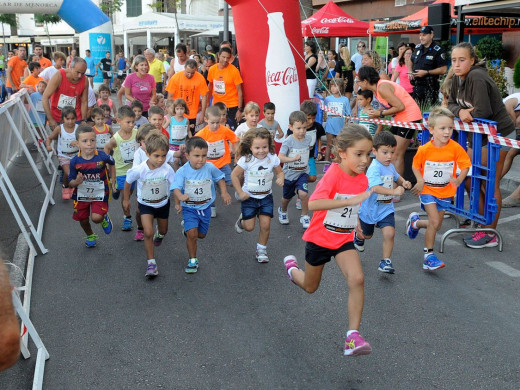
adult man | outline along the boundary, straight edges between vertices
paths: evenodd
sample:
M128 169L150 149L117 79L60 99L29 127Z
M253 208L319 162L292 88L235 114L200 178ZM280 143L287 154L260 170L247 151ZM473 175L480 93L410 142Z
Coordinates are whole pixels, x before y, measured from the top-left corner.
M87 65L87 68L85 76L86 76L89 82L91 87L93 87L93 78L97 75L97 71L96 64L94 59L91 55L91 51L87 48L85 51L85 57L84 59Z
M126 73L129 67L128 61L126 59L123 52L121 51L120 51L116 60L117 72L117 76L114 80L115 88L117 90L119 90L123 81L126 77Z
M208 73L211 66L215 65L216 61L215 60L215 56L210 54L206 54L204 57L203 61L203 65L201 66L201 70L203 77L207 80Z
M149 71L148 73L154 77L156 84L156 93L163 93L163 79L165 72L164 66L162 62L155 57L155 51L149 48L145 50L144 55L148 62L149 66Z
M21 81L21 77L23 77L25 69L27 68L27 64L25 60L26 55L26 51L25 47L21 46L17 49L17 54L9 59L8 64L6 75L7 77L7 82L6 84L8 93L10 94L16 92L19 88Z
M220 48L225 47L229 48L231 51L231 56L229 60L229 63L233 65L239 70L240 70L239 61L238 57L233 55L233 49L232 44L228 41L224 41L220 44Z
M219 52L219 58L218 63L214 65L210 68L208 73L209 91L213 98L213 104L217 102L223 102L228 108L228 118L233 124L232 129L236 128L236 124L241 119L243 108L243 98L242 85L243 81L237 68L233 65L229 64L229 60L231 57L231 50L226 47L222 47Z
M8 272L4 264L3 259L0 258L0 371L6 369L14 364L18 359L20 355L20 328L12 302L11 289Z
M98 68L102 71L103 77L103 83L109 86L112 78L112 67L114 64L110 58L111 54L109 50L108 52L107 50L105 58L102 59L98 62L97 67Z
M357 45L357 51L351 58L355 65L355 69L356 75L360 67L362 66L362 59L364 54L366 50L366 42L364 41L359 41Z
M192 133L194 134L195 126L201 124L196 122L196 119L198 111L199 101L201 105L201 123L204 118L206 108L208 88L204 78L197 70L197 62L192 59L187 59L185 66L185 70L174 74L170 79L166 88L168 94L168 98L174 99L181 98L185 100L188 106L189 112L187 115Z
M52 78L49 82L42 97L42 104L48 119L50 128L54 129L61 120L61 111L64 106L71 106L75 107L78 121L86 120L88 107L88 81L85 75L87 67L85 60L79 57L75 57L71 63L71 67L67 69L60 69Z
M171 77L174 73L185 70L184 69L185 64L188 59L187 52L187 45L180 43L176 45L175 50L176 57L172 60L170 64L170 68L168 72L168 77Z
M414 86L413 91L413 97L419 105L427 106L436 104L438 102L439 88L439 76L445 74L447 70L447 63L444 50L438 43L433 41L434 34L432 26L425 26L420 29L419 38L421 43L417 45L412 56L413 68L413 74L414 78L411 81Z
M166 53L159 52L158 54L157 52L156 58L158 58L163 64L167 75L170 67L170 61L168 61L168 55L167 51Z
M43 49L41 45L40 44L36 44L34 47L34 54L39 56L39 61L42 71L46 68L52 66L52 62L48 59L43 56Z

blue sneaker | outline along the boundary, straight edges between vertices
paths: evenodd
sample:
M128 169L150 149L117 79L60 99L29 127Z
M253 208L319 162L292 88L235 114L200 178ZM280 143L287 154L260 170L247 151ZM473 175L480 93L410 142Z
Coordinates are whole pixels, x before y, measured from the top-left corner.
M357 238L357 234L355 234L354 241L354 245L356 249L360 252L362 252L365 250L364 246L365 240L359 239Z
M382 272L387 273L393 274L395 271L395 270L392 265L392 263L390 259L385 259L381 260L379 265L378 270Z
M438 259L434 253L431 253L424 259L423 264L423 269L426 270L437 270L437 269L445 267L445 263Z
M196 273L198 269L199 265L198 259L196 258L192 259L189 259L187 267L185 268L185 272L190 274L192 273Z
M85 244L87 248L91 248L96 247L97 242L97 238L98 238L97 234L91 234L90 236L89 234L86 238Z
M154 263L148 263L147 266L147 270L145 274L146 277L154 277L158 275L158 270L157 265L154 261Z
M130 218L125 217L123 221L123 225L121 230L124 231L131 231L132 229L132 219Z
M105 233L106 234L110 234L112 230L113 225L109 216L108 213L107 213L101 223L101 225Z
M411 239L415 239L418 235L419 229L415 229L412 227L412 223L419 220L420 218L418 214L419 213L413 212L409 215L409 217L406 223L406 230L409 238Z

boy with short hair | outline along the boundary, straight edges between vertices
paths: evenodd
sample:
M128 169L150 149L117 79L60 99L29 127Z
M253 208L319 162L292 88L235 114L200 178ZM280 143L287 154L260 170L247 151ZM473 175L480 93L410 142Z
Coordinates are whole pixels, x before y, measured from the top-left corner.
M37 85L40 81L44 81L44 79L38 75L41 73L41 67L40 63L36 62L30 62L29 67L30 75L24 78L23 82L20 84L20 88L26 88L30 94L36 93Z
M220 109L216 106L210 106L206 111L206 118L207 126L195 134L204 139L208 144L207 158L209 162L216 166L225 176L225 183L232 186L231 177L231 169L229 165L231 162L231 152L235 152L236 145L239 139L233 131L225 126L221 125L221 114ZM214 204L211 205L211 216L216 218L216 208ZM229 143L231 143L231 151L230 151Z
M174 180L175 174L172 167L166 163L166 157L169 151L169 141L163 134L153 131L145 139L146 154L149 158L139 165L128 170L125 181L123 201L123 209L126 215L130 215L130 199L133 183L137 182L137 198L144 234L144 239L147 258L147 264L146 277L154 277L158 275L158 271L154 253L154 246L160 246L168 230L168 221L170 205L170 191ZM153 220L157 218L157 229L154 235Z
M375 156L366 174L369 181L369 187L372 191L372 195L362 203L359 212L359 221L362 234L356 234L354 238L354 245L358 251L364 252L364 241L371 238L374 232L374 227L380 228L383 235L383 257L379 265L378 271L392 274L395 272L391 260L394 242L395 228L394 206L392 200L395 195L402 195L405 189L411 189L411 183L399 175L391 161L393 157L397 143L394 135L387 131L383 131L373 136L373 147L372 151ZM400 185L394 189L394 182Z
M281 142L284 137L284 133L279 124L274 118L275 117L276 107L274 103L270 102L266 102L263 107L264 118L259 122L259 126L267 129L271 134L274 140L276 141L275 148L277 148L276 153L280 150Z
M369 90L361 90L357 92L356 100L357 102L357 115L360 119L359 124L365 127L370 133L373 137L378 131L378 124L371 122L362 119L370 119L367 111L372 108L371 104L373 99L373 92Z
M36 92L31 94L30 98L36 110L36 113L39 117L41 122L45 127L46 121L46 116L41 100L44 92L48 84L43 80L39 81L36 87ZM38 123L37 125L35 113L31 112L31 119L34 125L38 128ZM44 133L42 130L41 134L43 135Z
M227 191L224 179L225 174L213 164L206 161L208 153L208 144L202 137L194 136L186 141L186 150L188 162L181 167L177 172L174 180L173 189L176 201L175 208L179 214L182 210L183 220L183 233L186 237L187 246L189 257L188 264L185 270L186 273L197 273L199 263L197 256L197 239L203 239L207 234L211 217L211 206L215 201L216 195L215 182L219 186L223 202L228 206L231 202L231 198ZM220 118L213 113L209 114L210 121L219 123Z
M308 182L315 182L317 178L317 173L315 160L315 156L318 156L318 159L322 159L321 152L317 152L321 150L321 137L327 135L322 125L316 121L317 107L316 103L311 100L306 100L300 104L300 109L306 116L306 134L311 137L311 142L309 146L309 158L308 163L309 167L308 178ZM288 131L288 135L293 131Z
M135 114L135 124L136 128L138 128L142 125L148 123L149 123L148 119L142 115L143 110L143 106L142 102L136 99L136 100L132 101L130 105Z
M283 169L285 176L283 190L282 205L278 208L279 220L280 224L289 224L289 220L287 212L288 205L295 194L301 199L301 213L300 222L305 230L310 225L310 218L308 214L308 195L309 161L309 149L313 143L313 139L311 135L307 134L308 121L308 117L303 111L293 111L289 117L289 128L292 134L287 137L282 144L279 155L280 162L284 164Z
M47 83L54 75L56 73L63 67L66 61L66 57L64 53L59 51L56 51L53 55L54 65L46 68L38 75L43 78Z
M112 223L108 214L109 182L106 172L110 172L110 180L115 179L114 159L102 151L96 151L96 135L92 127L85 125L79 125L76 131L76 137L80 150L78 154L72 158L70 163L69 184L74 190L72 196L74 208L73 219L79 222L86 235L85 245L89 248L96 246L98 236L92 232L90 221L101 225L105 233L109 234L112 229Z
M158 130L163 134L169 139L169 132L163 127L164 117L164 111L161 107L154 105L156 106L151 106L148 111L148 118L149 122L155 126L157 130Z

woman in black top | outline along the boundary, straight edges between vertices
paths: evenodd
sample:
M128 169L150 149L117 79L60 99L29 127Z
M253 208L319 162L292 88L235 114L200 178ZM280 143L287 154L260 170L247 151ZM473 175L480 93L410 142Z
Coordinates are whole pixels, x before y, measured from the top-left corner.
M316 77L317 73L317 61L318 59L316 53L316 46L314 42L310 41L305 41L305 61L306 77L308 89L309 96L311 99L314 95L314 92L316 88L317 81Z
M336 73L335 78L341 78L344 80L345 90L345 96L350 99L352 96L354 86L355 70L355 65L353 61L351 61L350 50L346 47L342 47L340 51L340 56L337 62L335 67Z

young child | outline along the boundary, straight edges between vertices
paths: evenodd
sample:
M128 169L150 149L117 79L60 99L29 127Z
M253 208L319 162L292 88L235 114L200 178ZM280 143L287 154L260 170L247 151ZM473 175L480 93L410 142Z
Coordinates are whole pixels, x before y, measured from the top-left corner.
M264 103L263 110L264 117L259 123L260 127L266 128L271 134L275 143L275 154L278 154L284 137L284 133L279 124L274 118L276 109L275 104L271 102Z
M30 94L36 93L37 85L40 81L44 81L44 79L38 75L41 73L41 65L37 62L30 62L29 67L30 75L24 78L23 82L20 84L20 88L26 88Z
M141 128L139 127L144 124L149 123L148 119L142 115L143 111L143 106L142 102L136 99L137 100L132 101L130 106L134 112L134 113L136 117L135 121L135 125L137 128Z
M284 186L284 174L280 166L280 160L274 153L274 147L272 137L268 130L261 128L249 130L242 139L237 149L238 163L232 173L231 178L235 189L241 202L241 214L236 222L235 229L238 233L254 230L256 217L258 217L260 229L256 252L256 258L259 263L264 263L269 261L267 253L267 242L269 238L271 220L273 216L273 200L272 191L273 171L276 175L276 183L280 186ZM242 177L244 185L240 184Z
M168 99L166 104L169 111L168 115L169 119L168 130L170 136L169 140L170 144L170 150L176 152L185 150L185 144L187 139L192 136L189 130L189 121L184 115L189 113L189 109L184 99L180 98L174 100ZM186 161L184 153L180 153L180 161L183 165ZM175 172L179 167L179 160L175 160L174 167Z
M370 133L373 137L378 131L378 125L372 122L367 121L363 121L363 119L368 119L370 118L366 111L371 109L371 105L373 98L373 92L369 90L359 90L356 97L357 105L357 117L360 118L359 124L365 127Z
M285 257L284 262L290 280L309 294L315 292L319 286L324 265L334 257L348 284L348 330L345 341L344 355L353 356L369 354L372 349L369 343L364 340L359 333L364 301L364 277L361 262L353 244L354 232L358 222L358 212L360 204L369 197L372 191L367 191L368 181L364 173L369 162L369 157L372 147L371 137L366 129L358 125L350 124L340 132L336 138L336 149L334 153L339 162L333 164L320 181L310 199L309 206L314 212L310 226L303 235L303 239L306 243L305 252L305 270L301 270L294 255Z
M135 167L148 159L146 152L146 148L145 141L146 137L152 132L160 133L151 123L147 123L139 128L136 136L136 140L141 146L136 150L134 154L134 158L132 167ZM173 167L174 160L179 157L181 153L180 151L174 152L169 150L166 157L166 162Z
M102 109L96 106L92 111L91 117L94 121L94 125L93 128L95 132L96 136L96 148L99 150L104 150L104 147L109 141L113 135L113 132L109 125L106 124L104 114Z
M206 118L207 126L195 134L203 139L208 143L207 160L224 173L226 184L231 185L231 169L229 164L231 163L231 153L230 149L234 152L237 143L239 139L233 131L221 125L221 110L215 105L209 107L206 111ZM216 218L216 208L214 204L211 205L211 216ZM231 148L229 144L231 142Z
M161 93L157 93L156 96L157 101L156 106L160 107L163 111L164 112L166 108L165 103L165 96Z
M128 106L121 106L118 110L117 122L120 127L119 131L109 140L104 149L105 153L110 154L113 150L113 156L115 161L116 177L116 182L113 189L113 196L117 201L121 190L124 190L127 171L132 167L133 160L135 152L140 145L136 142L137 129L134 129L134 123L135 115L132 109ZM132 219L130 211L123 207L124 217L122 228L123 231L132 231ZM134 183L130 189L131 193L135 187ZM141 226L140 221L137 221L139 227ZM135 218L138 219L137 213Z
M111 98L110 99L111 92L109 87L105 84L101 84L98 90L99 98L97 101L97 104L100 108L103 104L107 104L109 106L111 115L116 116L116 109L114 104Z
M41 99L46 88L47 84L43 79L37 84L37 88L36 92L30 95L30 99L35 107L37 115L39 116L41 122L45 127L46 121L46 116ZM33 123L40 132L41 136L44 134L43 129L39 129L37 121L35 116L33 112L31 112L31 119Z
M128 170L125 183L123 201L123 208L126 215L130 215L130 199L132 183L137 182L137 197L144 234L144 239L147 258L147 264L146 277L154 277L158 275L158 271L154 253L154 246L160 246L168 230L168 221L170 206L170 192L174 179L175 174L171 166L165 162L169 148L168 139L161 133L152 130L145 140L146 152L148 159L139 165ZM157 219L157 229L154 235L153 219Z
M158 106L151 106L148 111L148 118L149 122L155 126L157 130L158 130L163 134L169 139L169 134L167 130L163 127L164 117L164 113L163 109Z
M374 192L367 200L362 203L359 213L359 219L362 235L355 235L354 245L358 251L364 252L364 240L372 237L375 227L381 228L383 236L383 257L379 264L379 271L393 274L395 271L392 264L391 257L394 243L395 227L393 196L403 194L405 189L411 189L411 183L403 179L397 172L391 161L393 157L397 143L394 135L388 131L383 131L376 134L373 138L373 147L372 151L375 156L366 174L369 181L369 188ZM393 189L395 181L399 186Z
M73 219L79 222L86 235L85 245L89 248L96 246L98 236L93 231L90 222L90 218L94 224L100 224L107 235L112 231L112 223L108 215L109 181L115 178L114 159L109 155L96 149L96 134L93 128L87 125L80 125L75 132L80 151L70 162L69 184L74 190L72 197L74 201L74 208ZM107 178L107 171L111 172Z
M330 163L330 154L334 139L345 125L345 119L343 116L351 116L350 102L348 98L344 96L344 85L342 80L334 78L330 84L330 90L332 95L326 97L324 103L326 107L335 111L334 113L330 112L327 113L327 120L325 125L325 129L327 141L324 158L324 160Z
M317 108L316 103L311 100L306 100L300 106L300 110L305 113L307 119L306 124L307 129L306 132L311 138L311 143L309 147L309 169L308 182L311 183L316 181L317 177L317 173L315 161L315 155L318 159L322 159L321 153L316 152L321 149L321 138L326 135L324 128L320 123L316 122ZM301 209L301 203L297 201L297 209ZM291 134L289 130L287 134Z
M222 102L218 102L213 105L217 107L218 107L220 112L220 124L228 128L231 128L231 122L228 120L227 115L227 106Z
M109 105L107 104L102 104L98 107L101 108L103 110L105 118L105 123L110 126L111 126L114 120L114 119L111 115L111 109Z
M433 250L436 233L441 229L446 206L450 204L452 198L455 194L458 187L465 179L471 166L471 161L465 150L456 142L451 139L454 124L452 112L443 107L436 107L430 113L428 121L429 130L432 135L432 140L425 144L420 146L413 160L412 169L417 179L417 183L412 189L412 193L419 196L422 208L428 214L428 220L420 220L419 215L414 212L410 214L406 224L406 229L410 239L415 239L420 228L426 228L425 237L423 269L428 270L434 270L445 267L445 263L438 259ZM461 170L457 178L457 167Z
M186 237L187 247L189 258L185 273L196 273L200 264L197 256L197 240L205 238L208 232L211 216L210 205L214 203L216 197L215 182L219 186L223 202L228 206L231 202L231 198L227 191L223 173L213 164L206 162L208 151L208 143L200 137L194 136L187 141L186 146L188 162L179 169L175 176L173 188L176 201L175 207L178 213L182 212L183 220L183 233ZM220 118L212 111L210 118L216 120L218 125Z
M258 122L260 114L260 108L257 103L250 101L252 102L248 102L244 108L245 122L239 125L235 130L235 134L241 139L248 130L254 128L258 128Z
M310 219L308 215L308 187L309 165L309 149L313 141L312 136L307 133L307 115L301 111L293 111L289 117L289 128L292 134L287 137L282 144L279 156L281 163L284 163L283 170L285 177L283 188L282 206L278 208L279 220L280 224L289 224L289 220L287 212L288 205L295 194L301 199L301 213L300 222L305 230L309 227Z
M57 139L57 152L59 163L63 170L62 199L66 200L71 199L74 189L69 187L68 179L70 171L70 161L77 153L79 149L76 137L76 130L78 126L76 123L77 117L75 108L71 106L66 106L62 109L61 116L62 124L56 127L46 140L46 146L48 151L52 151L52 147L51 144L52 140Z

